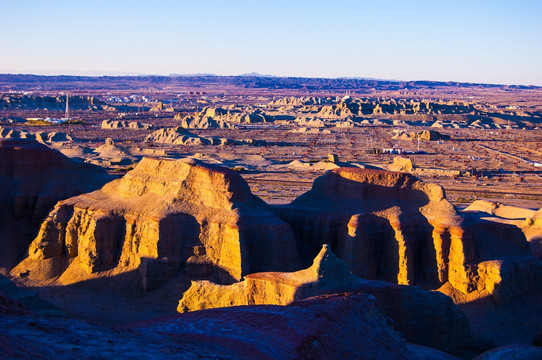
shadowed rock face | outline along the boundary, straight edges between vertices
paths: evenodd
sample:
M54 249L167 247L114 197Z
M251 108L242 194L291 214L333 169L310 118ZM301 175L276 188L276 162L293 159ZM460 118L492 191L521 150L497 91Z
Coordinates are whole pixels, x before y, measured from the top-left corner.
M507 359L520 360L527 360L542 359L542 349L538 347L521 344L514 345L509 345L498 347L483 353L475 357L473 360L503 360Z
M30 139L0 139L0 197L2 204L0 211L0 272L6 273L21 260L28 246L37 233L41 222L57 201L76 195L98 189L111 179L103 169L91 165L74 162L57 151Z
M407 341L451 352L455 352L471 344L472 338L468 322L465 316L453 303L450 298L438 292L432 292L416 287L397 285L380 281L362 280L351 273L344 262L336 257L326 243L309 268L295 272L270 272L249 274L240 282L228 286L220 285L207 281L193 281L191 286L184 294L179 302L178 311L182 312L230 306L267 304L286 305L298 300L324 294L348 292L372 294L375 298L378 310L396 321L396 329L404 335Z
M360 294L351 295L345 294L312 298L286 306L250 306L200 311L133 324L114 329L74 319L36 316L16 308L11 303L4 307L4 297L0 293L0 328L10 330L2 332L1 342L2 358L17 359L84 359L97 357L111 359L181 359L185 360L210 359L358 359L405 359L458 360L438 350L407 344L401 336L390 327L389 321L376 310L371 296Z
M298 239L298 247L305 267L323 244L330 244L337 256L346 262L353 274L366 279L378 279L400 284L417 285L434 289L447 282L463 293L486 290L491 293L496 289L502 293L518 293L506 290L515 275L528 277L527 284L519 291L542 288L540 263L529 264L526 275L513 264L527 264L533 260L523 235L512 226L486 226L479 220L463 219L446 199L442 188L435 184L425 183L409 174L367 169L340 168L330 171L315 181L312 189L288 205L276 208L279 215L292 226ZM504 267L481 263L494 260L503 260L503 264L512 264ZM491 275L499 273L501 268L503 276Z
M485 214L485 220L498 226L503 223L513 225L522 230L529 243L533 255L540 260L542 257L542 209L538 210L527 209L513 206L509 206L493 202L481 200L477 200L464 210L465 213Z
M130 326L135 330L147 334L156 333L167 334L180 339L191 340L198 346L221 346L232 358L283 359L405 359L416 358L415 354L408 351L405 343L399 333L393 331L375 308L372 296L364 294L342 294L317 297L296 302L288 306L247 306L207 310L188 313L166 319Z
M28 278L43 281L60 277L57 282L65 284L90 278L106 270L108 276L137 269L141 273L144 289L149 290L166 281L183 267L191 277L209 278L222 283L230 283L249 273L265 270L293 270L299 267L294 239L287 224L274 215L263 201L252 195L246 182L237 174L231 170L191 160L176 161L146 158L122 178L108 183L100 190L59 202L43 223L39 233L29 248L29 257L16 267L17 272L30 271Z

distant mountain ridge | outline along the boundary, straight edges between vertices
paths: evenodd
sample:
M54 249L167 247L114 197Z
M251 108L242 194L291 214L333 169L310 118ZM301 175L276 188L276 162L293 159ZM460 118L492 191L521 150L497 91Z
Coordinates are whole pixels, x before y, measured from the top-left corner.
M293 90L314 91L324 90L347 91L360 91L365 92L377 90L393 90L428 89L440 87L489 88L508 90L542 89L540 86L489 84L416 80L412 81L386 80L365 78L318 78L296 77L277 77L270 75L261 75L254 72L242 75L234 76L222 76L211 74L174 75L163 76L159 75L123 76L91 76L57 75L7 74L0 74L0 91L17 90L31 90L30 86L37 86L51 90L63 90L78 89L82 87L96 89L135 89L139 87L178 86L207 86L211 85L239 87L245 89Z

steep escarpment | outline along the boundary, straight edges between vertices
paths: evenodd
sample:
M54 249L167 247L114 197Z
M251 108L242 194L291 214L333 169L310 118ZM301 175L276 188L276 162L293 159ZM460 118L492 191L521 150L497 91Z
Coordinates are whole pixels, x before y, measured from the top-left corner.
M30 139L0 139L0 197L2 204L0 211L0 273L6 273L21 260L28 246L37 233L41 222L57 201L97 189L111 179L103 169L91 165L75 162L66 157L59 152Z
M221 283L230 283L251 272L274 270L292 270L300 267L293 237L287 224L273 214L262 200L252 195L246 182L236 173L228 169L205 164L195 160L169 160L145 158L122 178L108 183L100 190L59 202L43 223L38 235L29 248L29 256L14 270L19 273L28 273L28 278L43 282L55 280L61 284L80 281L104 274L108 276L129 273L138 278L146 291L155 288L183 269L191 278L209 278Z
M470 345L472 341L468 322L465 316L453 303L451 299L440 293L428 291L418 287L404 286L373 280L363 280L350 273L345 263L334 255L326 243L309 268L295 272L269 272L248 274L242 282L229 285L220 285L207 281L194 281L179 302L178 311L184 312L212 308L245 305L271 304L276 305L286 305L301 299L325 294L349 292L370 294L375 297L377 309L394 320L396 329L404 335L407 341L451 352L455 352L462 348Z
M456 289L463 293L478 292L492 294L501 301L509 301L517 292L542 290L540 263L532 257L522 233L505 224L499 227L490 226L479 219L464 219L446 199L443 189L438 185L423 182L409 174L365 169L340 168L329 172L315 181L311 190L288 205L276 208L281 217L291 225L298 238L298 245L305 267L323 244L330 244L337 256L345 261L351 271L362 278L383 280L400 284L415 285L435 289L448 282ZM514 277L525 278L519 290Z

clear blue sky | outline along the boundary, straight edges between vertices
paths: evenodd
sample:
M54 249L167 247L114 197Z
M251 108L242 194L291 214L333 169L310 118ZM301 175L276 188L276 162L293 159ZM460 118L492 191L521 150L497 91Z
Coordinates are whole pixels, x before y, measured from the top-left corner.
M542 1L508 0L430 0L335 1L275 0L262 1L194 0L189 1L147 0L0 0L0 73L77 74L167 74L214 73L220 75L233 75L251 72L286 76L329 77L368 77L407 80L432 80L542 85Z

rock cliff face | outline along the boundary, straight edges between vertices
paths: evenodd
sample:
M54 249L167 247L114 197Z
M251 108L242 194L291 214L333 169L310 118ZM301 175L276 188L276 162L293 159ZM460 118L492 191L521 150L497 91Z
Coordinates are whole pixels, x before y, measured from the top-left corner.
M373 280L363 280L350 273L345 263L336 257L326 243L309 268L292 273L280 272L252 273L246 276L243 281L228 286L220 285L207 281L193 281L191 286L184 294L179 302L178 311L182 313L188 311L231 306L264 304L285 305L301 299L325 294L346 292L371 294L375 297L378 310L395 321L397 330L401 332L409 342L437 348L450 352L454 352L470 344L472 340L468 322L465 316L453 303L451 299L437 292L432 292L416 287L404 286Z
M37 233L41 222L57 201L79 194L97 189L111 179L102 169L91 165L74 162L57 151L30 139L0 139L0 197L2 204L0 211L0 273L6 273L21 260L28 246Z
M383 280L400 284L418 285L434 290L448 281L454 288L464 293L489 291L502 299L502 294L542 290L540 264L531 256L524 236L512 226L502 224L498 228L479 219L464 219L446 199L442 188L435 184L425 183L409 174L365 169L341 168L329 172L315 181L311 190L288 205L277 207L277 211L284 220L291 224L298 239L298 245L305 267L323 244L330 244L337 256L346 262L350 270L361 278ZM516 275L525 279L519 289L511 290L517 286L510 278Z
M109 276L127 272L140 272L143 287L148 290L160 285L183 268L192 277L209 278L221 283L230 283L249 273L267 270L293 270L300 267L294 240L288 225L274 215L263 201L252 195L246 182L236 173L228 169L205 164L194 160L165 160L144 158L136 167L122 178L108 183L100 190L59 202L43 223L37 237L30 246L28 258L16 267L15 272L28 272L28 278L40 281L49 281L59 277L57 283L64 284L91 278L102 271Z

